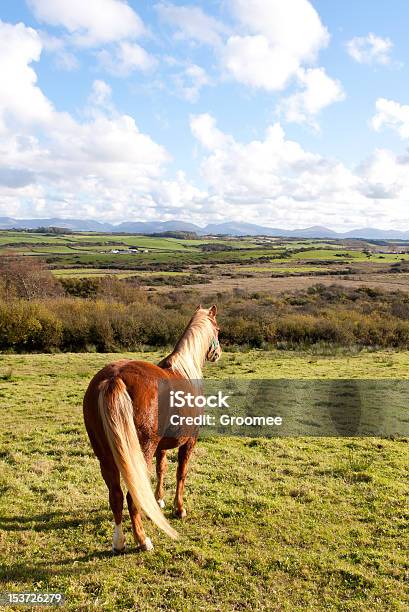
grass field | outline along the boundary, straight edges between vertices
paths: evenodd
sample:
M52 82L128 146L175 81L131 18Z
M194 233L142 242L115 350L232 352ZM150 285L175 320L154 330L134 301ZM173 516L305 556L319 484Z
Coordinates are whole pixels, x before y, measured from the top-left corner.
M341 284L346 287L356 284L359 274L366 286L391 291L402 289L403 274L409 261L409 251L404 244L391 241L379 244L357 240L336 240L332 241L315 239L298 240L281 238L255 237L230 238L209 236L195 239L129 234L70 233L56 235L49 233L2 231L0 233L0 255L13 252L26 257L42 258L58 278L95 278L114 273L119 279L126 279L137 274L139 284L159 293L171 289L192 289L199 292L234 290L241 287L249 291L271 291L275 293L294 287L293 280L296 275L302 288L318 282L314 277L319 274L320 282ZM272 275L287 286L271 282ZM178 273L185 278L170 278ZM128 252L133 246L138 252Z
M0 573L3 591L62 591L66 597L66 609L73 610L301 610L408 610L408 440L311 438L263 440L216 438L200 441L191 464L186 493L188 516L183 523L170 519L180 532L181 538L175 544L147 525L156 547L153 554L136 553L131 539L129 519L125 521L129 551L123 556L111 557L110 549L112 526L106 490L84 432L81 407L82 396L91 376L104 364L119 356L104 354L61 354L53 355L4 355L0 357L1 437L0 456ZM206 377L281 378L409 378L409 352L339 353L325 357L308 353L264 352L225 352L220 363L206 369ZM175 460L172 454L167 483L168 501L174 492ZM131 356L157 362L162 353L157 351Z

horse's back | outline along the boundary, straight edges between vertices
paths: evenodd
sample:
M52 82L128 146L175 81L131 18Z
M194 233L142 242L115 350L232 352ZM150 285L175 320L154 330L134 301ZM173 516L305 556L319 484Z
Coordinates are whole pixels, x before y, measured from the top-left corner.
M151 435L157 428L157 404L158 380L171 378L175 375L151 363L137 360L121 359L107 365L98 372L90 382L84 397L83 405L84 421L93 447L97 455L100 443L105 437L103 433L101 420L99 416L98 403L101 382L118 377L122 379L125 384L127 392L132 401L134 409L134 420L137 432L146 436Z
M161 379L166 379L171 377L170 373L154 364L147 362L137 360L121 359L107 365L99 371L97 373L90 382L84 397L84 410L97 404L100 386L101 382L105 380L120 377L126 385L127 391L134 403L139 399L150 396L155 397L157 393L157 382Z

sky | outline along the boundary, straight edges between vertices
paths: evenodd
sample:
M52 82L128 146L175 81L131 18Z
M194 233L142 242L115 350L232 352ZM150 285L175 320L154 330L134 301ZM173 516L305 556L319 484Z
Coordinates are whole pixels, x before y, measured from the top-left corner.
M339 231L365 227L409 229L409 39L407 35L409 4L406 0L257 0L148 1L124 0L1 0L0 5L0 215L22 219L46 217L92 219L114 223L123 221L184 220L202 225L233 220L291 229L320 225Z

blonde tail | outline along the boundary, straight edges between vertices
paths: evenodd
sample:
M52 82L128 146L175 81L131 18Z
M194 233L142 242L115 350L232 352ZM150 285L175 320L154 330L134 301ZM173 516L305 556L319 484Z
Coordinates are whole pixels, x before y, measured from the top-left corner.
M140 446L133 419L133 403L121 378L116 377L105 381L100 384L100 391L98 403L100 415L105 433L116 464L136 506L142 509L151 520L170 537L177 538L178 534L170 525L162 513L153 494L146 462Z

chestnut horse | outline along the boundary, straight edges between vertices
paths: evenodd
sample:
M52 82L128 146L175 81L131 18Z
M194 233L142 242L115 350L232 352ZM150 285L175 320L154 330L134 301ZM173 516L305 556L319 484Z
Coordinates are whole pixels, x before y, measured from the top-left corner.
M216 318L217 310L215 305L209 309L198 307L172 352L157 365L142 361L123 359L111 363L98 372L91 381L85 394L83 405L85 426L93 449L100 463L101 473L109 491L109 502L114 518L113 553L120 552L126 547L122 528L123 496L120 480L121 475L128 491L126 496L135 543L143 550L153 550L151 539L146 537L141 518L141 510L160 528L171 537L176 538L177 534L165 518L160 508L164 508L164 477L167 466L166 453L168 449L178 447L177 483L174 504L174 514L183 519L187 514L182 502L188 462L197 438L165 438L158 435L158 381L165 379L178 379L197 380L202 379L202 370L205 360L216 362L221 355ZM155 497L151 488L149 474L154 454L156 458L157 485Z

